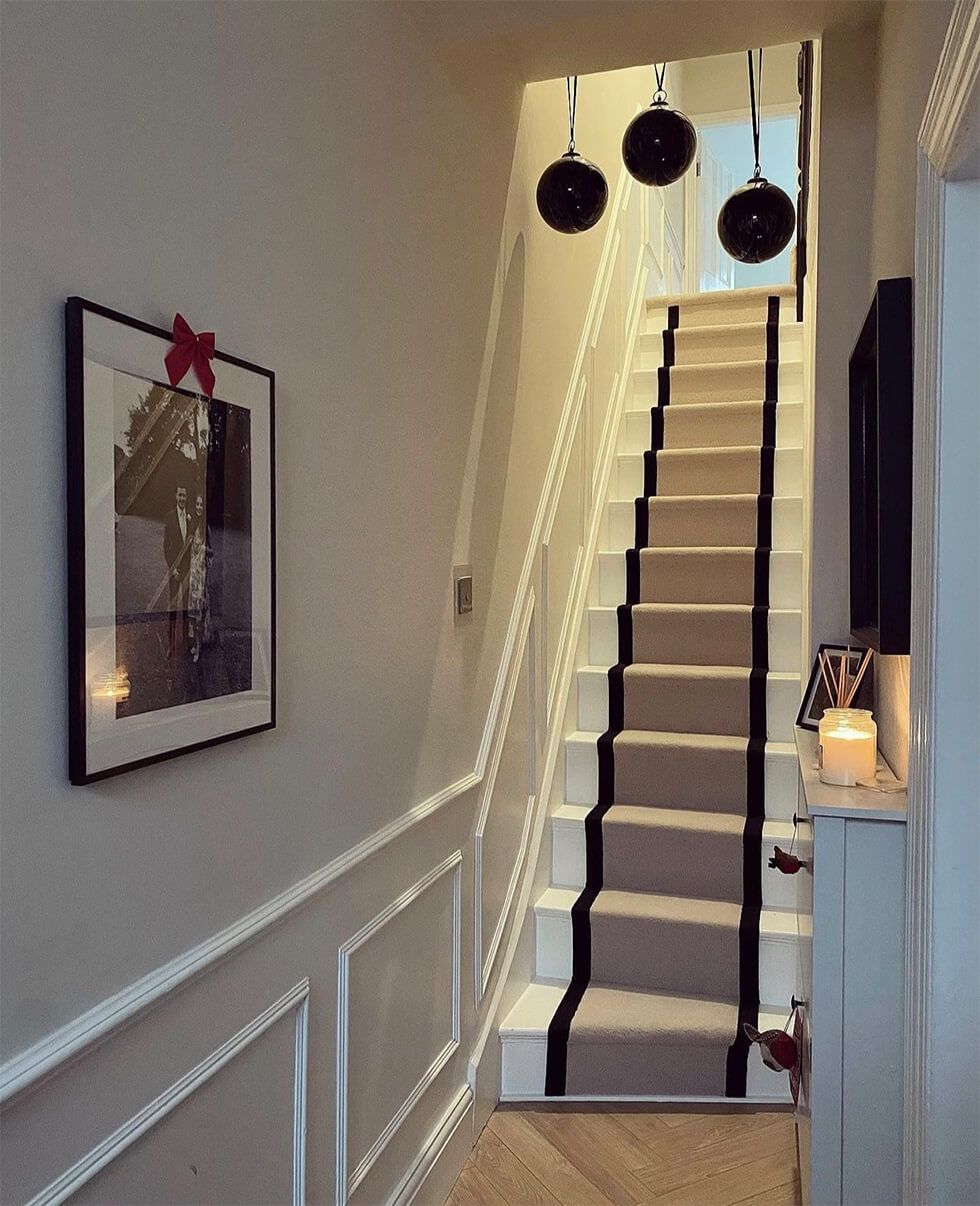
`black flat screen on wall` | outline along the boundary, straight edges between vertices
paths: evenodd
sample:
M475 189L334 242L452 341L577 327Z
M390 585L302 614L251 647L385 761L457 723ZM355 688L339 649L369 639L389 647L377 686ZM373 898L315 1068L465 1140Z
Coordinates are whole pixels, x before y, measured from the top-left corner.
M850 533L850 619L852 635L881 654L908 654L911 585L912 419L913 362L912 283L908 277L879 280L870 309L849 362Z

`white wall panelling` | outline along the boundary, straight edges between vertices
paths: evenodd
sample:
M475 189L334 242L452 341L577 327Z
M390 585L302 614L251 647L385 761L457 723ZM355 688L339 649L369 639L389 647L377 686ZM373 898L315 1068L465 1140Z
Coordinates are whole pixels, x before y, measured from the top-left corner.
M348 1201L424 1094L450 1060L460 1043L461 856L459 849L393 901L340 947L338 954L336 1125L336 1203L340 1206ZM350 1069L352 1053L352 982L356 975L354 956L367 950L410 908L419 909L439 887L446 893L451 908L437 919L450 927L450 944L438 942L443 933L439 924L416 922L413 935L436 938L422 991L430 998L419 1011L405 980L399 981L391 950L384 946L380 978L388 983L389 991L353 1003L356 1024L363 1037L375 1047L390 1019L378 1005L392 1006L392 993L401 999L400 1008L413 1011L419 1040L401 1066L384 1068L384 1089L399 1095L399 1073L410 1069L412 1060L421 1058L425 1066L400 1103L382 1125L371 1142L351 1143ZM376 1105L386 1114L383 1093L362 1093L358 1123L367 1130L367 1112ZM425 1051L424 1042L428 1026L438 1035L440 1020L449 1024L436 1051ZM406 958L419 958L418 943L408 942ZM351 1146L359 1157L351 1170ZM438 960L448 957L450 968L440 967ZM406 943L404 938L394 937L395 945ZM447 975L434 974L438 968ZM446 1016L440 1019L440 1006Z
M76 1194L104 1169L185 1101L282 1018L291 1013L295 1015L295 1038L292 1201L295 1206L305 1203L305 1141L309 981L304 979L276 1001L74 1164L30 1200L30 1206L53 1206Z
M476 933L474 944L474 994L477 1007L483 996L498 952L511 905L524 864L536 798L535 669L535 596L531 590L527 599L500 728L483 785L475 836L474 861L474 910Z
M562 482L547 522L541 545L542 653L542 666L546 704L546 724L551 724L556 700L555 659L566 643L571 614L574 583L580 571L584 547L586 510L591 490L591 464L588 454L592 441L592 407L585 404L589 391L589 379L583 374L578 390L573 419L573 433L562 469Z

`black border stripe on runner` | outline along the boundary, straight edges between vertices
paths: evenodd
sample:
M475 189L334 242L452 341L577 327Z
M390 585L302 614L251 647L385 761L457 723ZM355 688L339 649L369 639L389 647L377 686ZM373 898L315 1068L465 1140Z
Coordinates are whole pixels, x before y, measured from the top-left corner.
M744 1022L758 1025L759 997L759 936L762 900L762 831L765 818L765 754L768 724L766 696L769 657L768 636L770 554L772 542L772 504L776 434L776 405L778 393L778 339L779 297L769 297L767 314L765 398L763 408L759 490L757 506L757 542L754 560L754 603L752 611L752 663L749 682L749 736L746 754L746 819L743 831L743 901L739 927L739 996L737 1030L726 1059L726 1097L745 1097L747 1089L747 1073L750 1044L744 1032Z
M644 494L635 500L635 544L625 553L626 601L617 608L618 662L608 671L609 727L597 740L598 776L597 804L585 818L586 870L585 887L571 908L572 944L572 978L548 1026L544 1096L564 1096L566 1092L568 1040L572 1021L591 979L591 908L603 885L603 852L602 819L613 803L615 792L614 740L624 727L624 671L633 659L633 607L639 600L640 574L640 552L648 541L649 499L657 493L657 452L663 448L663 407L669 404L669 370L673 360L673 330L678 326L677 306L668 309L668 330L664 331L665 367L658 368L658 404L651 408L651 448L644 451Z

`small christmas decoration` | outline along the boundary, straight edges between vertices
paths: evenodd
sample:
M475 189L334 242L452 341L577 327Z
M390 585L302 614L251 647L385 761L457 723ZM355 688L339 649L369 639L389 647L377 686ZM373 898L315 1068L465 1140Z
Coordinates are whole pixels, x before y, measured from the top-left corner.
M799 1099L802 1071L802 1054L805 1030L804 1009L805 1002L799 1002L793 997L793 1008L784 1029L771 1029L761 1033L752 1023L743 1023L744 1033L751 1043L759 1045L761 1057L766 1066L776 1073L788 1072L793 1100L796 1104ZM791 1026L792 1034L787 1031Z
M795 1065L798 1057L797 1045L793 1037L784 1030L773 1029L762 1032L746 1021L742 1026L751 1043L759 1043L761 1057L766 1066L775 1071L780 1072L788 1070Z
M806 861L800 859L790 852L786 852L777 846L774 849L774 856L768 860L768 866L772 869L776 869L785 874L792 875L807 867Z
M173 345L164 358L171 386L177 386L192 366L198 381L206 396L210 397L214 391L215 377L210 362L215 357L215 336L213 332L195 333L179 311L174 318L172 326Z
M608 186L602 171L594 164L583 158L575 149L574 131L577 100L577 77L568 77L566 81L569 117L569 142L567 152L546 168L539 180L536 193L537 206L542 219L557 232L570 234L582 232L594 226L603 215L608 199Z

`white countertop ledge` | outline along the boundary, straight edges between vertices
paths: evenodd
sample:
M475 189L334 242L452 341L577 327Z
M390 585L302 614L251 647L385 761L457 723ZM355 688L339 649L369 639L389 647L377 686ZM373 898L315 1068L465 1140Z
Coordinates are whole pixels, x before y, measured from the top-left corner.
M907 815L907 792L904 786L899 790L882 791L861 787L846 787L824 784L819 779L817 769L818 734L810 730L795 727L794 731L807 812L811 817L820 816L865 820L880 820L905 823ZM885 784L898 784L897 778L879 754L876 781Z

